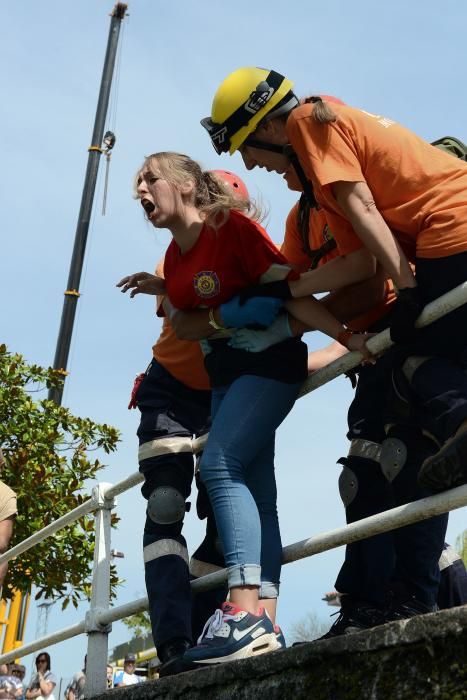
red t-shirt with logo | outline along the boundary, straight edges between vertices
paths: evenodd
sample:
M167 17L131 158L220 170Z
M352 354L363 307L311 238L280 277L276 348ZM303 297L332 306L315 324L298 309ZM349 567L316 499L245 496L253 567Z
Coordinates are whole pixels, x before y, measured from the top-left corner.
M227 221L216 230L205 224L194 246L182 255L178 245L173 239L165 254L164 271L167 294L172 305L177 309L188 310L203 307L215 307L228 301L242 290L254 284L287 278L297 278L298 274L293 271L261 225L239 212L231 211ZM293 338L277 344L260 353L253 353L231 348L226 339L210 340L213 351L206 356L206 367L213 386L228 384L242 374L253 374L272 378L291 383L303 381L307 377L306 364L307 349L300 339Z
M285 257L281 254L264 229L256 222L237 211L231 211L228 220L216 230L204 225L198 239L193 247L182 255L176 241L172 240L165 255L164 270L167 293L172 304L176 308L186 310L201 307L215 307L227 301L247 287L255 284L289 277L298 278L297 274L293 272Z

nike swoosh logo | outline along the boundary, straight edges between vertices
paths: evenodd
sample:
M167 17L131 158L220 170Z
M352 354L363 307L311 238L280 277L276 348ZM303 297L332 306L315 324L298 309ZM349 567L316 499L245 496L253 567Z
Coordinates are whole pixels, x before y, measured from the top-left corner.
M234 639L237 641L241 640L242 638L248 634L262 623L262 621L261 620L256 623L250 627L242 631L238 630L239 629L234 629L233 634Z

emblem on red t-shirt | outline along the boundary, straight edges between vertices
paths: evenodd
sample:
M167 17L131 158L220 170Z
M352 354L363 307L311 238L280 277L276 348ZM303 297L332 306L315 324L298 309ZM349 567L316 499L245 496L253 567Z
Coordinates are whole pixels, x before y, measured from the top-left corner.
M196 294L203 299L211 298L219 294L220 286L220 281L215 271L200 271L193 276L193 284Z

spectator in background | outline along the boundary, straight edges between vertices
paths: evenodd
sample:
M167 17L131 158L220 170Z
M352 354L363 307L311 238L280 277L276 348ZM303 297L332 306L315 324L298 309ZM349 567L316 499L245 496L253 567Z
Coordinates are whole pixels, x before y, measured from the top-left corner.
M22 685L22 693L19 700L25 700L25 690L24 680L26 673L26 667L21 664L11 664L11 674L20 680Z
M0 480L0 554L5 553L9 547L10 542L13 532L13 525L17 512L16 495L14 491ZM0 590L3 584L8 568L8 561L0 565ZM0 448L0 473L5 465L5 459L2 451Z
M23 686L20 678L15 668L18 669L17 665L13 664L10 669L7 665L0 665L0 699L6 699L21 698L23 694Z
M75 673L71 681L68 685L65 690L65 700L84 700L84 692L86 680L86 668L87 656L84 656L84 663L83 668L80 672Z
M56 677L51 671L51 664L50 655L46 652L41 652L36 658L36 672L33 676L29 685L26 691L26 700L33 700L40 697L44 700L55 700L53 693L53 691L56 685Z
M113 688L113 673L114 671L112 666L111 665L107 665L107 672L106 676L107 680L107 687L108 689Z
M116 671L114 678L114 687L128 686L140 683L142 679L135 674L136 664L136 655L132 653L128 653L125 657L123 671Z

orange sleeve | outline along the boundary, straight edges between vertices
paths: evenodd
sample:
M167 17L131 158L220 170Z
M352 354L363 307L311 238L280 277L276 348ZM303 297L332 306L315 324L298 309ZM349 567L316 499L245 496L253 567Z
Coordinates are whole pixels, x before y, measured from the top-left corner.
M156 300L156 314L160 317L165 317L165 313L163 309L162 304L165 298L165 295L157 295ZM162 258L157 264L155 271L155 275L164 278L164 258Z

